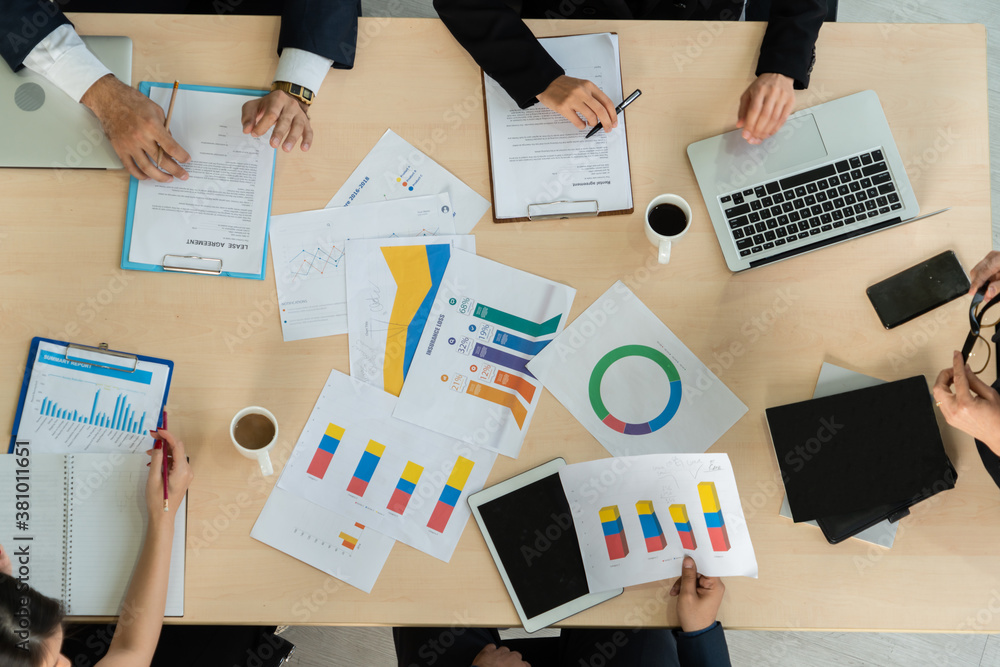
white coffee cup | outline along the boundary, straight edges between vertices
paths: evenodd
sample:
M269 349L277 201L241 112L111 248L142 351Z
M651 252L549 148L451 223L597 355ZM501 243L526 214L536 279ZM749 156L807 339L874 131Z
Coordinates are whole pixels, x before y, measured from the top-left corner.
M692 219L692 212L689 204L682 197L671 194L663 194L654 198L647 207L644 219L645 234L650 243L658 248L658 260L660 264L667 264L670 260L672 245L681 239L690 228ZM662 204L672 204L681 209L685 216L686 220L684 227L679 233L671 235L660 234L651 227L649 219L651 213L654 208Z
M277 441L279 433L277 420L271 412L264 408L257 406L250 406L239 411L232 420L230 428L231 439L238 452L243 456L257 461L263 476L273 475L274 471L268 452L273 448ZM274 433L269 443L261 447L253 449L245 447L238 442L236 436L236 426L245 416L254 414L261 415L269 420L274 428Z

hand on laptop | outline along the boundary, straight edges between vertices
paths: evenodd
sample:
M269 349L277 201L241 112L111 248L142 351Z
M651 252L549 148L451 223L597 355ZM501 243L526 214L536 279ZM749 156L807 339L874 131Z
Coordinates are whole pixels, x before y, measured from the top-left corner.
M81 102L93 111L101 123L103 129L127 171L140 180L153 179L162 182L171 182L175 176L185 181L189 175L178 163L190 162L190 155L172 137L164 127L165 116L162 109L148 98L109 74L96 81L81 98ZM164 150L157 169L155 162L159 146Z
M1000 292L1000 252L992 251L973 268L970 275L971 279L971 285L968 295L974 295L983 284L990 283L983 300L988 301Z
M737 127L743 129L742 137L751 144L759 144L765 139L776 133L782 126L796 103L792 78L776 73L764 73L759 76L741 96Z
M996 453L1000 455L1000 395L971 371L963 362L961 352L955 351L953 357L953 367L942 370L933 388L933 393L936 403L948 423L981 441Z
M725 587L720 578L699 575L693 558L685 555L681 577L674 583L669 595L678 597L677 609L681 627L684 632L695 632L707 628L715 623L725 590Z
M537 97L542 104L566 117L576 127L582 130L588 126L593 127L600 121L605 132L610 132L617 124L617 115L615 111L615 104L591 81L560 75ZM586 125L580 116L581 115L587 120Z
M301 151L308 151L313 139L313 133L305 104L283 91L277 90L263 97L243 104L242 112L243 134L251 133L255 137L263 136L273 125L274 129L269 144L276 149L281 145L285 152L290 152L301 138Z
M477 667L530 667L529 663L522 660L519 652L513 651L506 647L497 647L493 644L488 644L474 659L473 664Z

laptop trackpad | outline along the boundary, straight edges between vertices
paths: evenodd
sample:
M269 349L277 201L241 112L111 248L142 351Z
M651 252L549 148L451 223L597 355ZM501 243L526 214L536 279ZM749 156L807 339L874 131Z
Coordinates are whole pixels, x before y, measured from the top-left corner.
M753 147L753 159L762 163L766 172L773 173L791 169L824 157L828 154L813 114L807 114L789 120L776 134L759 145Z

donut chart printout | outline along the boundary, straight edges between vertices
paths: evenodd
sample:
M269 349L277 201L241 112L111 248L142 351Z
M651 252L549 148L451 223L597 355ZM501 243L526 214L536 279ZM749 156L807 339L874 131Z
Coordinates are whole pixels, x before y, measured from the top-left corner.
M689 555L694 558L699 572L708 576L757 576L757 564L730 461L726 454L657 454L632 457L609 458L565 466L559 470L560 480L572 513L590 591L599 592L678 576L681 572L683 557Z
M617 282L527 364L527 368L614 457L659 453L704 453L747 412L747 407L621 281ZM661 524L673 523L666 508L656 514Z
M454 248L409 368L392 416L516 459L541 394L542 384L527 367L531 359L547 347L565 326L575 293L575 289Z

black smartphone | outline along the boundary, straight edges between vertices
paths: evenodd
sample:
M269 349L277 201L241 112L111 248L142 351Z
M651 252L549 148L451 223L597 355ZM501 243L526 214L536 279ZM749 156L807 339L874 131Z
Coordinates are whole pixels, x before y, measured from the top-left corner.
M879 318L887 330L911 320L967 293L971 285L968 277L953 251L947 251L869 287L866 292Z

